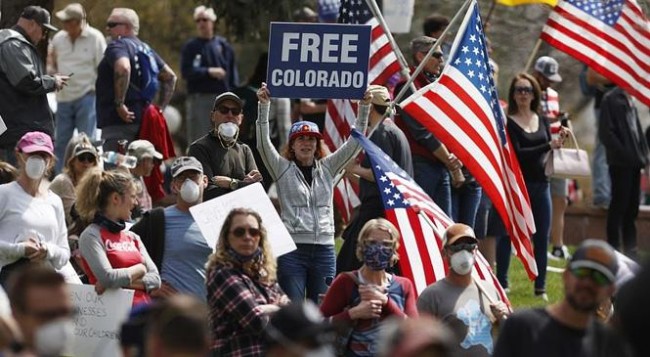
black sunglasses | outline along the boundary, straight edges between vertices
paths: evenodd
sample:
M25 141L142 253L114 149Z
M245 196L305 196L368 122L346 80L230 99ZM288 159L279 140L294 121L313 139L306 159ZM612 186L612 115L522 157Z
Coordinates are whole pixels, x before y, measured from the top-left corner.
M599 271L593 269L587 268L575 268L571 269L571 273L576 277L580 279L588 277L592 279L598 286L606 286L612 283L606 275Z
M208 19L204 18L199 18L194 21L196 22L205 22L209 21Z
M96 162L96 158L94 155L87 153L86 153L78 156L77 155L77 160L81 162L95 163Z
M244 237L246 233L246 232L253 237L260 237L261 235L261 230L257 228L251 228L240 227L233 229L231 232L235 237L240 238Z
M443 53L441 52L435 52L430 56L437 59L438 59L438 60L443 58Z
M119 22L107 22L106 25L109 28L113 28L120 25L125 25L125 23Z
M243 109L235 107L220 106L215 110L224 115L225 115L229 113L229 112L233 114L231 115L239 115Z
M529 94L533 93L533 88L531 87L515 87L515 92L522 94Z
M447 246L447 248L450 252L455 253L459 252L463 250L470 251L470 252L474 250L477 246L477 244L475 243L457 243L459 244L454 244Z

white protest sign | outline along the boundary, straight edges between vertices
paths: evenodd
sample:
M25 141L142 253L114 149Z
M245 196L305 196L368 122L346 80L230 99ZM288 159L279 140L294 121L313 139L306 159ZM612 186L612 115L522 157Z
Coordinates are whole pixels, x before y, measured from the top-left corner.
M384 0L382 12L388 27L391 33L409 33L411 28L412 19L414 10L414 0Z
M0 117L0 135L2 135L7 129L7 127L1 116Z
M247 208L252 209L259 213L265 226L274 256L278 257L296 249L295 244L264 189L260 183L255 183L227 194L191 207L190 212L197 223L201 232L210 247L214 248L224 221L228 213L235 208Z
M119 343L119 333L121 324L127 319L133 301L134 291L123 289L108 290L101 295L97 295L93 285L79 285L69 284L70 296L74 307L78 309L78 314L75 319L74 344L72 350L72 355L77 356L110 357L121 355Z

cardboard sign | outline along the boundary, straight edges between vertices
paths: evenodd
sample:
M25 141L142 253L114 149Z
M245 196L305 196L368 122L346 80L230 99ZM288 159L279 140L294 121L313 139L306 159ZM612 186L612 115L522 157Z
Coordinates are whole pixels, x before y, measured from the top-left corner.
M74 333L75 337L71 355L79 356L112 357L121 355L119 340L119 333L121 325L127 318L131 308L134 290L118 289L107 290L103 295L96 295L93 285L79 285L69 284L70 296L74 307L78 309L78 315L74 318L75 328Z
M370 26L363 25L286 23L271 22L270 30L269 57L267 83L272 97L338 99L361 99L367 86L370 38Z
M206 239L208 245L214 249L225 219L229 212L235 208L247 208L252 209L259 213L266 229L273 253L276 258L296 249L295 244L263 187L260 183L255 183L222 196L210 200L194 206L190 207L190 212L197 223L201 232Z

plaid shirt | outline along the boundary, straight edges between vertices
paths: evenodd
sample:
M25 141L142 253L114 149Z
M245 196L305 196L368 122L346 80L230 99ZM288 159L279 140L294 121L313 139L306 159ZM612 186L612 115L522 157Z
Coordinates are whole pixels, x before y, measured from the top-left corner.
M208 302L210 310L210 323L212 334L212 348L214 355L235 357L244 356L264 356L264 346L263 342L264 330L269 320L268 316L263 315L256 307L263 304L277 303L284 294L278 284L266 285L254 281L239 268L235 267L232 268L217 264L208 274L207 284Z

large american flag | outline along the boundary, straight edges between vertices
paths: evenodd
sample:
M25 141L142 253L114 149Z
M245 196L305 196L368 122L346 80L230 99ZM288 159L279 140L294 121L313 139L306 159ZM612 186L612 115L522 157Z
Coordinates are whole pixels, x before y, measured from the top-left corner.
M342 0L339 16L339 23L371 25L371 38L368 79L369 83L383 85L394 75L399 72L401 68L396 55L391 46L388 38L377 20L372 14L365 0ZM328 101L328 105L326 117L324 139L331 151L339 147L349 135L351 126L356 121L357 105L349 100L338 99ZM335 189L334 201L342 214L344 220L348 221L351 210L359 201L354 188L347 179L342 179Z
M454 222L446 215L408 174L384 152L354 128L351 135L359 141L370 161L374 176L381 194L386 218L397 227L401 235L400 246L398 250L400 258L399 262L402 275L408 278L413 282L418 294L429 285L445 277L447 268L444 263L441 254L443 245L442 238L445 229ZM509 303L504 291L488 264L481 254L477 252L477 257L474 267L473 274L483 281L493 286L498 291L502 301Z
M541 38L558 49L583 62L636 97L647 105L650 105L650 34L648 22L641 9L635 0L567 0L561 2L555 7L542 31Z
M498 97L491 72L478 6L475 1L470 7L458 31L449 61L438 80L419 90L400 104L403 109L431 132L460 159L480 184L489 197L500 216L509 234L516 253L521 260L530 278L538 276L530 238L535 229L530 203L517 158L505 132L505 118L498 101Z

